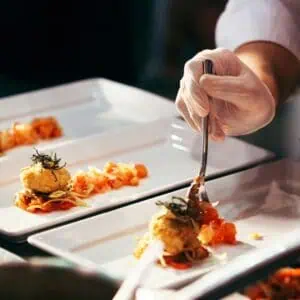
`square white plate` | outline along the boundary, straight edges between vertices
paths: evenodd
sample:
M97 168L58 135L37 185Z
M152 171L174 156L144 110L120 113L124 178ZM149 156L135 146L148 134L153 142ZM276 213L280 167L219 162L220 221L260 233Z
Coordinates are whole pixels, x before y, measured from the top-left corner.
M149 170L149 177L142 181L138 187L126 187L119 190L95 196L88 200L88 207L77 207L67 211L57 212L46 214L32 214L15 207L13 201L13 195L21 188L18 177L21 168L30 164L30 158L34 150L28 148L13 159L9 158L1 162L0 171L0 233L11 239L22 239L33 232L112 207L123 204L162 192L185 184L192 180L199 168L201 139L198 135L192 132L183 121L176 119L165 119L151 123L132 126L77 140L70 141L54 147L49 146L37 147L41 150L55 151L62 159L67 161L69 169L72 173L79 169L85 169L89 166L95 166L101 169L107 161L136 162L144 163ZM272 157L272 153L232 138L228 138L225 143L210 143L210 153L208 167L208 176L216 176L266 160ZM235 156L232 160L232 151L234 151Z
M56 144L66 140L83 137L92 134L99 133L124 126L149 122L165 117L169 117L178 115L173 102L157 95L132 87L105 79L91 79L40 90L0 99L0 130L10 128L13 122L30 122L34 117L55 116L64 129L64 137L47 142L47 144ZM15 153L22 152L26 146L7 151L6 156L14 156Z
M264 165L232 175L220 178L207 182L208 192L211 200L220 201L218 209L225 218L234 220L237 227L239 244L235 246L224 246L214 249L218 253L227 253L228 261L247 252L254 247L266 247L273 243L277 243L286 232L300 227L299 219L300 213L300 163L291 162L286 160ZM136 237L140 237L146 230L150 218L157 209L155 201L169 198L173 195L185 195L185 189L122 208L55 229L31 236L28 242L51 253L58 255L76 263L96 268L119 281L123 279L130 271L136 262L132 255L136 242ZM144 284L146 287L169 288L186 282L218 266L222 261L208 259L200 265L186 271L175 271L158 267L153 268ZM250 237L252 233L259 233L263 236L263 240L254 240Z

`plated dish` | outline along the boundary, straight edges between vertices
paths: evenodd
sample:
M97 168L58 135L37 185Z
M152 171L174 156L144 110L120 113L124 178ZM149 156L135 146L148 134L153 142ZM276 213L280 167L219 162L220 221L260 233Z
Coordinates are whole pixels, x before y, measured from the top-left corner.
M40 118L34 118L31 122L27 123L22 123L14 122L10 128L5 130L0 131L0 155L7 151L20 146L37 144L41 140L48 140L57 138L63 136L63 131L57 120L53 117L44 117Z
M150 220L165 210L155 204L159 201L166 201L174 196L184 197L186 190L181 190L170 194L158 197L122 208L84 220L31 236L28 240L31 244L83 266L95 268L109 276L117 282L124 280L138 262L137 254L142 255L145 244L139 239L148 234ZM173 253L180 254L172 256L164 254L163 260L152 267L142 284L147 287L154 288L171 288L188 282L228 262L235 257L244 253L252 248L248 244L240 242L235 243L235 234L230 236L232 244L223 243L212 239L208 239L202 243L197 237L190 223L178 225L176 221L172 231L158 230L159 234L163 234L167 245L169 254L173 249L169 249L175 244ZM195 246L188 249L182 242L193 242L189 246ZM191 257L191 261L186 259L185 254ZM177 235L179 230L184 236ZM91 228L98 228L96 231ZM212 243L217 241L217 245ZM185 235L188 231L189 235ZM195 253L196 257L192 257Z
M148 169L142 164L130 164L109 162L105 165L103 171L91 166L87 172L79 171L72 177L68 170L66 163L62 164L61 159L57 157L56 153L49 155L36 150L31 158L32 164L26 167L21 170L20 177L23 189L16 194L15 199L15 205L24 210L33 213L44 213L62 210L67 210L77 206L86 206L87 204L83 200L93 195L107 192L113 189L118 189L124 186L137 186L142 178L148 177Z
M1 99L0 104L0 130L4 130L11 127L15 120L23 124L31 122L33 118L37 116L41 118L49 116L55 117L63 128L65 138L77 138L110 130L113 128L121 128L127 125L139 124L154 121L161 118L174 117L178 114L172 101L168 101L167 99L151 93L119 83L100 78L101 79L89 79L26 93Z
M236 228L234 224L226 221L220 217L218 211L212 204L202 201L174 196L170 200L164 201L158 201L156 204L163 207L152 216L149 226L148 232L140 239L133 255L138 259L141 257L151 241L157 239L161 240L164 245L164 252L158 262L164 267L170 266L175 269L181 270L191 268L195 263L200 262L211 254L205 246L214 246L222 244L227 244L234 245L237 243L236 238Z
M94 194L89 197L87 207L77 206L67 210L55 211L45 214L33 214L16 207L12 199L13 195L23 189L19 177L21 169L32 164L30 158L33 153L32 147L28 147L13 157L8 155L0 158L0 192L1 196L0 207L0 233L11 240L23 240L33 232L39 230L110 208L125 204L181 186L190 182L194 176L199 159L200 153L199 136L189 130L183 121L172 118L168 118L145 124L140 124L113 130L107 132L53 145L37 145L36 149L41 153L58 153L62 164L66 161L69 172L74 175L79 169L88 172L90 166L102 169L108 161L131 163L140 162L146 166L150 177L140 181L139 185L134 187L126 186L121 189L112 189L109 193ZM214 155L209 159L208 172L209 177L215 177L250 165L271 158L273 154L269 152L238 140L229 138L223 144L211 143L210 148L212 154L221 151L224 156L230 155L232 146L238 151L234 161L221 159L218 155Z
M0 132L7 132L8 128L10 132L17 127L12 126L15 122L19 123L17 129L22 131L24 137L24 131L26 128L26 144L28 140L27 130L33 119L37 118L46 120L50 116L55 119L63 130L63 134L60 138L48 139L39 139L39 146L45 148L54 146L85 137L118 129L122 129L127 126L139 125L154 121L163 118L170 118L178 115L172 102L164 98L148 92L129 86L104 79L90 79L39 90L5 98L1 98L0 105ZM11 143L11 134L5 134L5 150L1 145L1 136L0 139L0 152L5 151L5 155L0 156L1 168L5 162L4 166L10 174L12 168L19 161L21 156L28 157L31 153L32 146L28 145L15 147L15 142ZM11 160L8 169L6 165L7 160ZM30 136L29 142L32 143L32 137ZM21 168L21 165L15 167ZM24 124L27 124L24 129Z
M298 181L293 181L293 176L300 177L299 163L286 160L282 160L245 171L206 182L210 198L219 202L217 209L220 215L234 223L237 229L236 244L201 245L211 253L208 257L193 262L191 267L179 270L171 267L163 268L160 264L153 266L142 286L153 288L166 288L179 286L218 268L223 264L229 264L234 259L240 257L242 262L242 255L248 253L255 248L268 249L271 244L277 244L288 231L299 228L300 186ZM134 256L134 251L139 243L139 239L149 232L149 221L160 212L160 208L155 203L169 201L173 196L185 197L187 190L183 189L172 193L157 197L103 214L31 236L28 241L32 244L44 250L62 257L78 264L93 267L119 281L123 280L133 268L138 261ZM261 239L253 238L253 233L260 233Z

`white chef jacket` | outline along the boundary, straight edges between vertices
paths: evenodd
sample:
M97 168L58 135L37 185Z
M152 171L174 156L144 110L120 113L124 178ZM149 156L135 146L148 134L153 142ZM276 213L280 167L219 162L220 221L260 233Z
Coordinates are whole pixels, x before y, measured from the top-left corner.
M216 31L216 42L218 46L233 50L241 45L250 41L270 41L278 44L286 48L296 56L300 61L300 0L229 0L225 10L218 20Z
M216 42L217 46L229 49L233 51L243 44L253 41L269 41L280 45L286 48L300 60L300 0L229 0L224 12L221 15L217 23L216 34ZM290 97L272 123L263 129L249 136L242 137L247 141L253 143L273 151L280 155L288 155L294 158L300 159L300 88L296 93Z

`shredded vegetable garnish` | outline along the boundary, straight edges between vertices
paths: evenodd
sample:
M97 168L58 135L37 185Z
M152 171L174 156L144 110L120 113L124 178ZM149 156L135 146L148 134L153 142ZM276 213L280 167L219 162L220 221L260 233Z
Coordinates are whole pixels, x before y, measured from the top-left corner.
M102 171L91 166L87 172L81 171L77 172L71 179L65 190L56 190L50 193L39 192L31 189L26 188L22 191L16 194L15 202L17 206L25 210L33 213L42 212L49 212L57 210L65 210L77 206L87 206L85 199L95 194L103 193L114 189L118 189L124 186L135 186L139 184L140 180L148 176L148 170L143 164L129 164L109 162L105 166L103 171ZM40 163L44 169L49 169L52 171L60 170L66 166L60 166L60 161L55 154L52 156L41 154L37 152L34 157L35 164Z
M55 118L51 117L46 117L40 118L33 119L31 123L14 123L11 128L6 130L0 131L0 153L3 153L11 149L24 145L30 145L37 144L40 140L44 140L56 138L61 137L63 133L62 129Z
M251 239L256 240L262 240L263 238L263 236L259 233L252 233L250 236Z
M96 168L89 168L88 172L80 171L76 173L72 180L72 192L76 193L81 197L87 197L94 194L103 193L114 189L118 189L124 186L136 186L139 184L140 180L148 176L148 170L144 165L140 164L128 164L120 163L108 162L102 171Z

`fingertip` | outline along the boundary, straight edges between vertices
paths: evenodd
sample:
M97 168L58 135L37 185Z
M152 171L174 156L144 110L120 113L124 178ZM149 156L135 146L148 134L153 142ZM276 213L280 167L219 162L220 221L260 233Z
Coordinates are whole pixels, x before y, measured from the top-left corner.
M194 101L191 101L190 105L193 109L194 115L196 115L198 119L201 118L207 117L210 111L209 110L207 107L209 105L204 104L202 100L201 106L196 100L192 100Z
M182 88L180 87L177 92L175 99L175 103L176 103L180 100L182 92Z
M186 111L186 107L184 101L182 93L182 88L180 88L177 93L175 100L175 106L178 112L183 113Z
M179 98L177 102L176 103L176 107L179 112L180 113L184 120L194 131L198 132L199 130L197 122L195 122L194 118L195 118L188 108L188 107L183 98Z
M206 93L203 91L199 90L199 86L197 92L195 88L186 89L184 93L182 98L183 98L185 102L185 106L188 108L190 115L195 115L202 118L207 116L208 115L210 110L209 107L208 99Z
M192 118L188 114L184 113L181 113L181 115L183 118L185 122L193 131L198 132L199 130L196 125Z
M183 100L179 97L177 98L176 98L175 102L175 106L177 110L177 111L181 113L183 109Z
M225 138L225 135L224 134L219 136L218 137L218 142L224 142Z
M212 140L217 141L215 142L220 142L224 141L225 137L225 134L221 127L220 122L218 119L214 118L212 121L212 127L211 136Z
M192 130L196 133L199 134L201 131L201 129L197 127L192 127L191 125Z
M201 130L201 128L200 128L198 123L196 122L195 121L192 117L188 118L184 118L186 122L194 132L199 133Z
M225 135L218 135L212 134L211 137L212 140L216 142L223 142L225 139Z
M202 108L201 110L199 109L198 113L199 117L203 118L208 116L209 113L210 112Z

